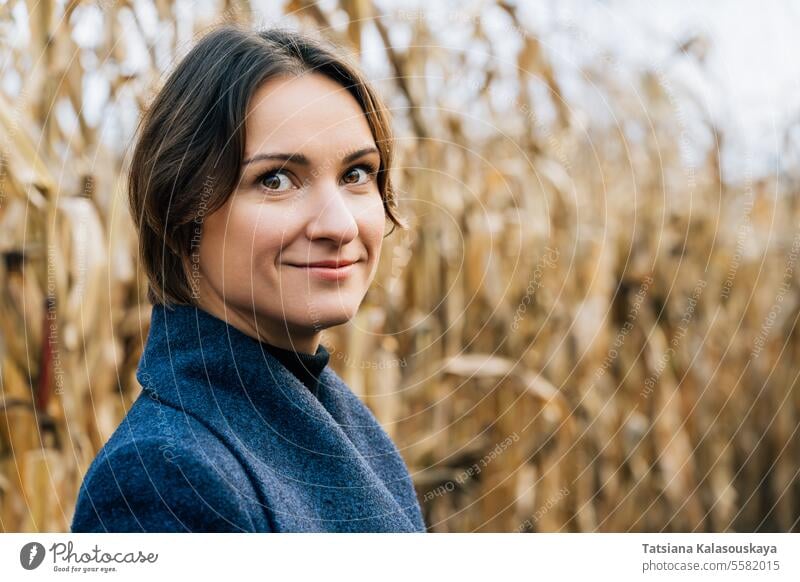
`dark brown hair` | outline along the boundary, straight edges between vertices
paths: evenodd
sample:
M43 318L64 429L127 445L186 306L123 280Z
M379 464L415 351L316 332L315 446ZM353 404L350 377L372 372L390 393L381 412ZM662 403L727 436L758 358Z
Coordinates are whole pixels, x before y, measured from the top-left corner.
M148 277L148 298L152 304L194 304L189 275L189 263L192 247L198 243L197 230L203 216L220 208L234 191L240 179L246 139L245 124L248 106L252 96L263 83L279 75L298 76L308 72L323 74L342 85L353 95L363 110L381 157L377 181L387 216L395 226L406 227L396 210L396 201L390 178L393 149L391 122L386 107L356 65L352 64L341 49L305 33L277 28L255 31L233 24L224 24L204 35L172 72L141 119L129 169L128 182L130 208L139 237L139 253Z

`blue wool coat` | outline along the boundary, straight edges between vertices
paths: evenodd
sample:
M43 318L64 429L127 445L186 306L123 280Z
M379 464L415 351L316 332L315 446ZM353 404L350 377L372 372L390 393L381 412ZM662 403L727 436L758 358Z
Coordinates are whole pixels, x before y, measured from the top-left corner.
M256 340L195 306L153 306L150 332L136 375L144 389L88 470L80 490L71 528L73 532L321 532L420 532L426 530L409 472L393 443L373 415L329 366L322 371L316 396Z

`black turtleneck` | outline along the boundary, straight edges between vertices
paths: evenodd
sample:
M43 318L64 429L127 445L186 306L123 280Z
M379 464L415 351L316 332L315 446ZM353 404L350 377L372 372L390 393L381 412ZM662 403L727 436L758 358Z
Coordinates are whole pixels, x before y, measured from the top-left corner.
M324 346L320 343L315 354L310 354L288 350L263 342L262 343L266 349L274 356L316 396L319 382L319 377L329 361L330 355Z

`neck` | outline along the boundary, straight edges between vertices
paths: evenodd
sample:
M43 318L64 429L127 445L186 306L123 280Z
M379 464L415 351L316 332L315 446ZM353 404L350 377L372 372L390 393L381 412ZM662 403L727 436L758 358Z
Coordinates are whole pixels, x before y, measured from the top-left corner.
M249 336L257 340L283 349L312 355L316 353L321 340L322 332L296 328L284 320L277 324L255 312L251 305L247 308L242 308L225 302L217 295L213 293L203 293L196 303L198 307L229 324Z

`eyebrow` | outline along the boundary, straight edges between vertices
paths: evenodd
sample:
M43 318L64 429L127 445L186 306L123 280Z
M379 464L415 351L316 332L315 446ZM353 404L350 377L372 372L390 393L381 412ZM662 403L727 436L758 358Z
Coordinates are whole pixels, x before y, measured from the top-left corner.
M258 154L244 161L242 165L245 166L257 161L268 160L280 160L286 162L307 166L311 164L310 160L304 155L300 153L264 153ZM367 154L380 153L377 148L370 146L354 151L343 158L342 162L346 164Z

